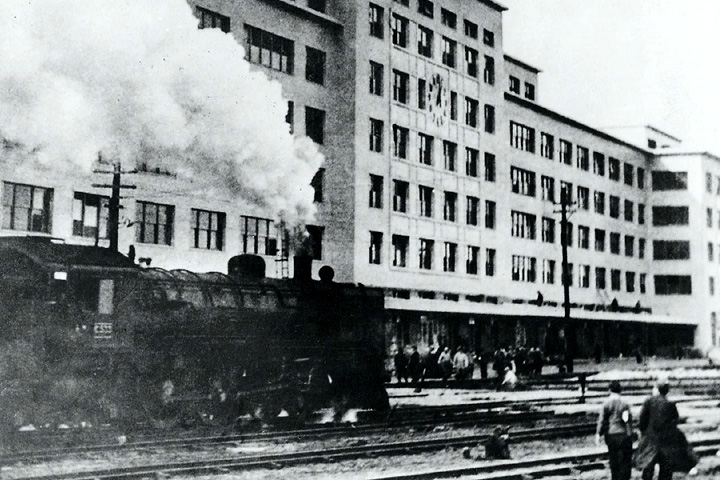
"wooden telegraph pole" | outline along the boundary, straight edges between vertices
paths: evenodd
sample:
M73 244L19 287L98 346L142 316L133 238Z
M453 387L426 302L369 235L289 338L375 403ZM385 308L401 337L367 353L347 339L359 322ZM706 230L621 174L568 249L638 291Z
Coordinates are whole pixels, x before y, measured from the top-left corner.
M135 189L136 185L123 185L121 182L121 175L124 173L136 173L136 170L128 171L122 171L120 162L113 163L113 171L107 171L95 170L95 173L112 174L112 184L93 184L92 186L98 188L111 188L111 194L108 209L109 247L109 251L118 252L119 223L120 215L120 209L123 208L120 201L122 197L120 195L121 189Z
M574 359L576 343L575 334L575 326L571 317L570 308L570 301L569 284L570 274L568 260L568 241L569 237L568 222L568 207L572 205L571 197L573 192L561 189L561 232L562 266L563 297L564 313L565 353L565 365L568 373L572 373L574 369Z

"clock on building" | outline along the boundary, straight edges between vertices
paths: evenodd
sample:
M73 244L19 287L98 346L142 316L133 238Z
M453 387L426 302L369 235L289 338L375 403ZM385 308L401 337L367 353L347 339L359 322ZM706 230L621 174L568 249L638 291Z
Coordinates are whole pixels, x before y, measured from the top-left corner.
M442 126L447 122L448 108L448 92L442 75L438 73L434 73L430 79L427 91L427 101L428 109L432 122L438 126Z

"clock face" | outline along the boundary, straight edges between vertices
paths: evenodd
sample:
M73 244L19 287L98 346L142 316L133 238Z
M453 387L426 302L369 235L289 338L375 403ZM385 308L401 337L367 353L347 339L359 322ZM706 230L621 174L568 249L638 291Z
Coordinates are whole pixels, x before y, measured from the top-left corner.
M431 119L437 126L442 126L446 123L448 106L448 93L442 76L438 72L431 77L427 93L427 104Z

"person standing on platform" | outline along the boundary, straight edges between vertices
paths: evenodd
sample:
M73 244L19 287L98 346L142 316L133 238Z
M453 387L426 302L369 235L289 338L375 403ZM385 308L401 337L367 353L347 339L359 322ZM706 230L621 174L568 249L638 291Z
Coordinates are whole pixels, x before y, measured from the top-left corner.
M471 371L469 360L467 355L464 351L462 346L460 346L454 357L453 361L453 365L455 370L456 379L460 381L465 379Z
M412 349L413 351L410 357L409 366L409 371L412 381L415 386L415 391L418 392L420 391L420 379L422 372L422 368L420 356L418 351L417 346L413 345Z
M667 399L669 384L667 378L659 378L656 385L656 392L645 400L640 414L639 425L641 437L636 453L636 467L642 470L642 480L652 480L656 464L660 465L658 480L671 480L674 471L695 473L694 468L699 460L689 445L685 436L677 427L679 415L675 404Z
M440 369L443 382L443 386L447 381L452 373L453 364L451 355L449 347L445 347L439 357L437 362Z
M400 347L394 358L397 381L399 383L404 380L407 384L408 380L408 374L407 370L408 366L408 361L405 355L404 348Z
M611 381L610 386L610 395L601 408L597 424L596 437L596 445L599 445L601 436L603 436L608 449L611 476L611 480L630 480L632 468L632 417L629 405L620 397L621 387L619 381Z

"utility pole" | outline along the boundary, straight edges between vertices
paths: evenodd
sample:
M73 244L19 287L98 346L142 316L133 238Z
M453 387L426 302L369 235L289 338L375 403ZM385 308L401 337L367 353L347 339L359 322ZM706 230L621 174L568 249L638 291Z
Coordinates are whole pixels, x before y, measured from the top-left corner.
M95 173L113 174L112 184L93 184L92 186L98 188L111 188L111 194L108 208L109 250L113 252L118 252L119 222L121 205L120 201L122 197L120 195L121 189L135 189L136 185L123 185L121 182L121 175L124 173L136 173L136 170L122 172L120 161L113 164L113 171L108 171L94 170Z
M574 357L574 345L571 345L571 339L574 339L574 329L571 324L569 285L569 280L570 276L568 261L568 230L567 209L571 193L561 189L561 236L562 258L563 299L564 311L564 326L566 347L565 356L565 362L568 373L573 373Z

